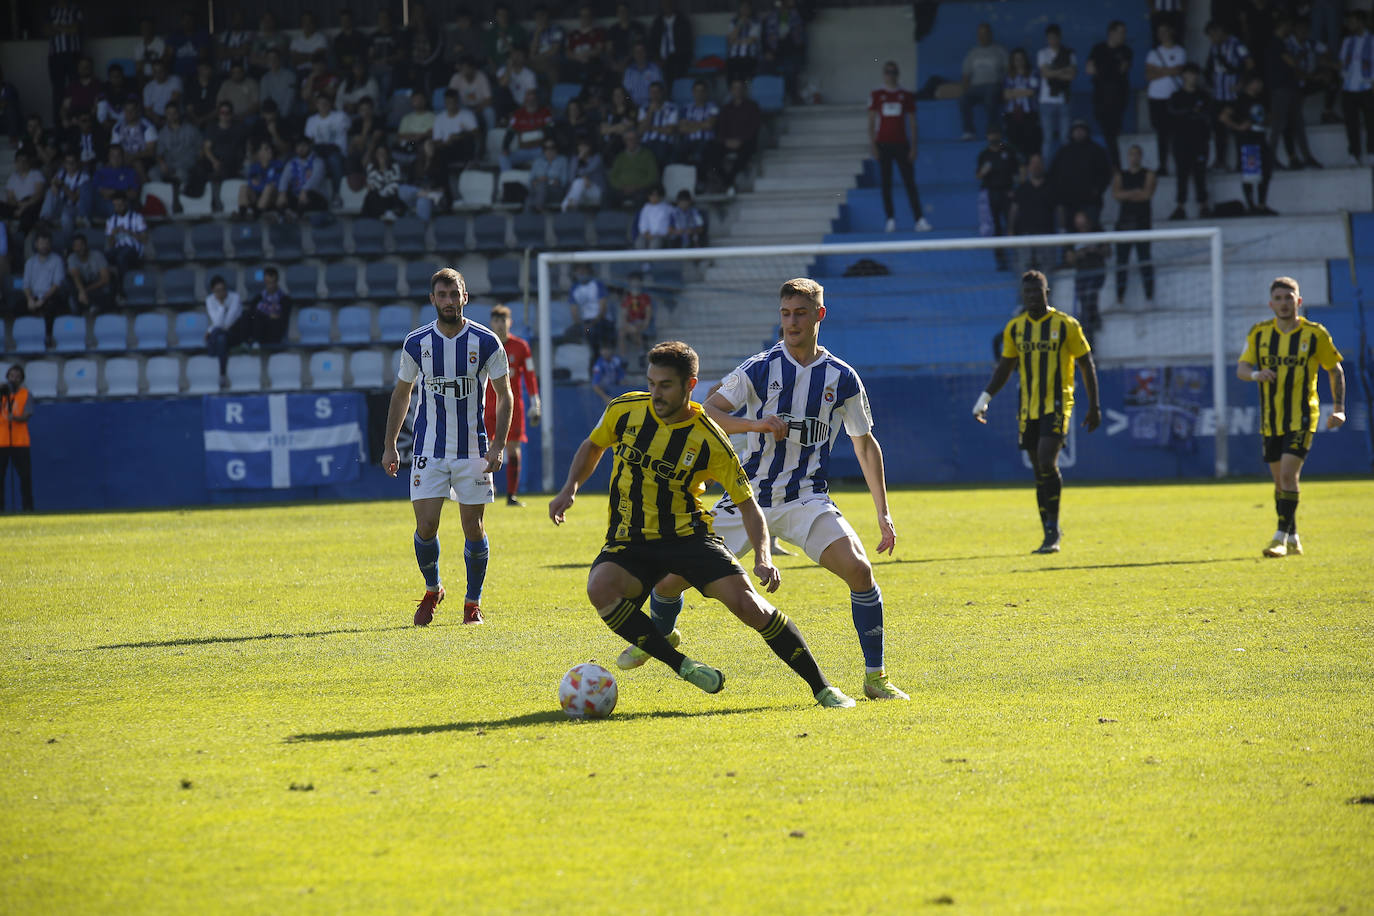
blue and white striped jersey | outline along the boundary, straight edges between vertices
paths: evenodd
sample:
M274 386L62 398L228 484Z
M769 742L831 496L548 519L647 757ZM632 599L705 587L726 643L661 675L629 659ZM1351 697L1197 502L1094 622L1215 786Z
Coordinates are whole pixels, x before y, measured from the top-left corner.
M718 393L736 409L743 407L745 416L758 419L774 413L789 423L789 435L780 442L768 434L749 433L742 464L762 508L828 492L828 460L842 423L851 438L868 434L874 428L868 399L856 370L821 347L820 356L807 366L798 365L781 342L750 359L723 378Z
M414 426L414 455L423 457L457 459L483 457L488 447L488 434L484 427L484 399L488 380L508 375L507 355L501 341L490 329L466 319L463 328L452 339L440 333L434 321L411 332L404 341L397 378L408 383L419 380L420 398Z

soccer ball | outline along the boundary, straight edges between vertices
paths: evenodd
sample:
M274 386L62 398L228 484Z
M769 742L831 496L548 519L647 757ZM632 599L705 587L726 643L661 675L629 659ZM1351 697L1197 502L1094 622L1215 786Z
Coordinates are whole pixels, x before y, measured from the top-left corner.
M618 697L618 689L615 679L608 670L594 663L577 664L565 674L559 687L559 701L564 712L571 718L601 719L609 716L615 708Z

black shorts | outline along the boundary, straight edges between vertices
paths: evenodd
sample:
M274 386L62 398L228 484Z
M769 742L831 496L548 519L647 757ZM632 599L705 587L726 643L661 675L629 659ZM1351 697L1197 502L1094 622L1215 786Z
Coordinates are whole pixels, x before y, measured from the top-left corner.
M692 587L701 590L710 583L728 576L746 574L720 537L712 534L640 542L607 544L593 562L592 569L604 562L611 562L624 569L640 581L647 591L671 572L683 577Z
M1068 432L1069 413L1055 413L1023 420L1021 425L1020 448L1026 451L1033 452L1037 450L1040 439L1052 437L1060 440L1061 444Z
M1262 444L1263 460L1267 463L1279 462L1284 454L1290 454L1300 458L1305 459L1310 449L1314 435L1312 431L1298 430L1276 435L1263 437Z

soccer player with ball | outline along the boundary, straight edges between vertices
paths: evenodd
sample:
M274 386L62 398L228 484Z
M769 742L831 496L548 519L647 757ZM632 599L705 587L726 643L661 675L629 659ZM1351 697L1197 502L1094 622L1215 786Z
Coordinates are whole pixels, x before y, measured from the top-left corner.
M610 629L708 694L724 688L722 672L679 653L641 610L652 585L672 573L723 604L742 621L759 632L771 650L806 681L818 703L827 707L854 707L854 701L827 682L796 625L755 591L741 566L712 527L711 518L699 499L708 478L720 482L732 499L756 556L754 571L769 593L777 589L781 576L772 563L767 525L754 499L748 479L723 430L689 397L697 382L698 356L688 345L677 341L658 344L648 353L648 392L629 392L611 401L597 426L579 446L562 489L549 503L549 518L561 525L581 485L589 478L607 448L613 451L609 520L605 546L591 566L586 594Z
M819 326L826 313L823 286L809 278L795 278L783 283L778 296L782 341L731 371L702 406L727 433L748 435L743 465L770 531L801 547L807 556L845 582L850 590L852 617L865 663L864 694L871 699L910 699L890 679L884 667L884 613L881 593L859 537L829 496L828 458L842 428L849 434L877 511L880 554L894 551L897 535L889 512L882 451L872 432L873 421L863 384L854 369L818 344ZM650 595L650 615L660 633L676 646L682 637L675 624L683 607L682 594L690 583L672 575L657 584ZM741 507L729 492L713 509L713 527L734 555L741 556L752 546ZM648 655L633 645L616 662L625 670L643 664ZM744 416L732 415L743 407Z

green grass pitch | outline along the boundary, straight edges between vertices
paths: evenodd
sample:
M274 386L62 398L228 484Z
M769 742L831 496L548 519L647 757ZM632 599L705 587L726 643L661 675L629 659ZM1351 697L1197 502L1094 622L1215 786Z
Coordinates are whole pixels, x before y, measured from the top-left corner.
M823 711L753 632L692 592L683 620L686 650L727 672L725 692L708 697L655 663L619 676L620 703L609 721L572 723L557 709L557 682L570 665L593 658L609 666L622 646L589 609L582 589L605 522L605 495L585 493L561 530L551 526L538 496L523 510L492 506L485 627L461 627L461 535L453 509L441 534L449 599L429 630L408 625L420 589L406 502L0 518L6 556L0 576L0 913L390 912L906 913L923 911L1110 913L1367 913L1374 910L1374 482L1307 480L1299 515L1307 556L1269 561L1258 556L1273 529L1272 485L1257 481L1128 487L1075 485L1064 491L1065 552L1031 557L1039 536L1032 489L910 489L893 494L899 549L876 565L887 606L888 669L914 700ZM848 693L860 694L862 668L844 586L800 557L785 558L777 604L796 619L829 676ZM870 546L877 532L865 491L836 496Z

